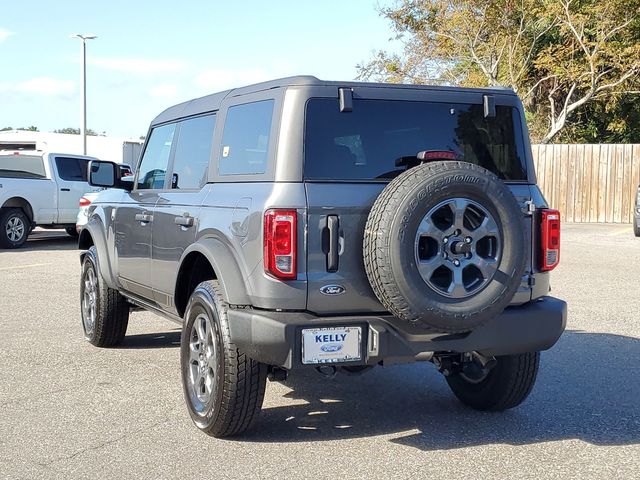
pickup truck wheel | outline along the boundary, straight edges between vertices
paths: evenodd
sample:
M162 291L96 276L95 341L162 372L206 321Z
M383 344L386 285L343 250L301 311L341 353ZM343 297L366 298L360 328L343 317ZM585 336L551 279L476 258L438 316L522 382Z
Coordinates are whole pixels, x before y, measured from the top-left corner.
M634 234L636 237L640 237L640 226L638 222L638 218L634 216L633 221L633 226Z
M521 354L496 357L497 363L490 371L483 375L470 377L461 372L445 377L449 386L458 399L463 403L475 409L483 411L503 411L520 405L527 397L531 391L536 380L539 364L540 352L534 352Z
M0 210L0 247L5 248L20 248L26 241L31 229L31 223L22 209L18 208L5 208Z
M68 235L72 237L77 238L79 237L79 234L75 227L68 227L64 229Z
M509 188L492 173L481 167L466 162L450 161L437 161L411 168L389 183L374 203L366 224L363 247L365 269L373 290L382 305L398 317L427 330L452 333L470 331L502 312L509 303L520 284L525 267L525 241L522 212Z
M267 366L252 359L244 352L236 347L231 341L227 315L228 306L223 298L217 281L207 281L199 284L191 296L186 310L181 339L181 374L184 393L190 416L197 427L209 435L220 438L239 434L250 428L259 415L265 392L267 372Z
M118 291L107 286L99 273L96 258L96 249L92 246L86 254L83 261L80 287L81 313L85 338L92 344L99 347L109 347L117 345L124 339L127 330L130 308L129 304L126 300Z

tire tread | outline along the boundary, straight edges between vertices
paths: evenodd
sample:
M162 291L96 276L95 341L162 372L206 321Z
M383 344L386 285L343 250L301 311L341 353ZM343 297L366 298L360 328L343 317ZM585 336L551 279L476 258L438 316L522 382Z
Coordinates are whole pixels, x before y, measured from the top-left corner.
M85 257L85 262L91 262L98 282L98 305L96 319L93 336L87 339L94 345L100 347L112 347L121 343L126 335L128 324L130 310L130 306L126 299L116 290L107 286L104 281L95 260L96 256L96 248L92 246L89 252Z
M202 283L197 287L206 290L213 300L217 308L220 319L219 324L223 342L224 354L224 375L222 401L217 416L211 424L201 429L209 435L220 438L238 435L251 428L259 416L265 394L267 370L266 365L252 359L232 342L227 315L228 306L223 297L221 288L217 280L211 280Z
M463 403L475 409L485 411L502 411L513 408L519 405L529 396L535 383L539 366L540 352L535 352L498 357L498 363L481 384L471 384L458 375L447 377L447 382L455 395Z

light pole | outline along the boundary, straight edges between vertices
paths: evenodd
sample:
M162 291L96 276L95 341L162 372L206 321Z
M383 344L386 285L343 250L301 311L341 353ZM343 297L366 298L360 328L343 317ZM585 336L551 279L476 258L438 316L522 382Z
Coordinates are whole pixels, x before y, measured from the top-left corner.
M81 112L81 121L80 134L82 138L83 148L83 154L87 155L86 128L86 40L96 39L97 35L87 34L89 35L73 34L69 38L77 38L81 39L81 55L82 59L81 66L82 99Z

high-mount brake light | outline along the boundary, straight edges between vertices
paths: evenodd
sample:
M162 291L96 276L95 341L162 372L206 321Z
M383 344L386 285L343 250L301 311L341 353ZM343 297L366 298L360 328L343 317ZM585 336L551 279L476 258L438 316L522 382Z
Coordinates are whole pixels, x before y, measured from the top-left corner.
M264 223L264 268L267 273L279 279L295 279L297 276L297 214L296 210L284 209L270 209L265 212Z
M454 151L448 151L432 150L430 151L424 151L418 152L417 157L418 159L423 161L442 160L457 160L458 156Z
M549 271L553 269L559 264L560 256L560 211L551 209L544 209L541 213L541 254L540 267L541 271Z

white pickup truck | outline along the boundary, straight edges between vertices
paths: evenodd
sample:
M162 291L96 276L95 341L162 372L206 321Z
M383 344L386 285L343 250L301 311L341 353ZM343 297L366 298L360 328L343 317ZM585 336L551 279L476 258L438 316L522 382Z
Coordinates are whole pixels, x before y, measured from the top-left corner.
M65 228L70 235L76 235L75 223L79 207L79 199L84 193L100 189L87 184L87 164L94 157L57 153L46 153L39 151L0 151L0 248L17 248L25 243L30 232L36 226L52 228Z

